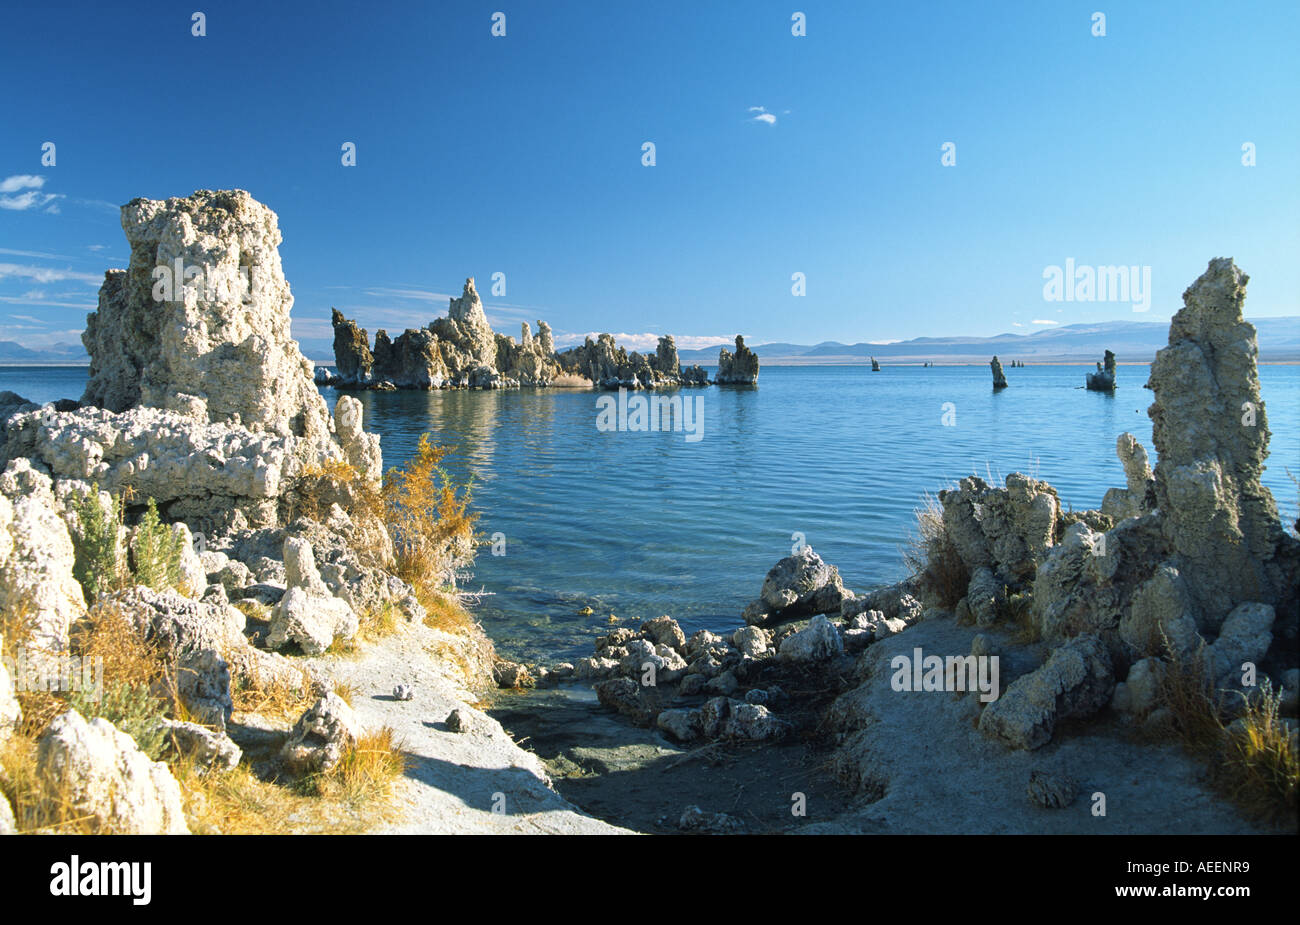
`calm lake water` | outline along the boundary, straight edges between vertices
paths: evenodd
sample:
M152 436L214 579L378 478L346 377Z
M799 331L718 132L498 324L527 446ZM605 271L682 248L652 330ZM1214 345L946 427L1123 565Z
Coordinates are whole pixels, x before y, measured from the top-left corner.
M425 430L457 450L445 466L458 479L471 479L482 532L505 536L504 556L483 547L467 587L491 592L477 611L502 652L520 658L552 660L590 654L591 636L607 630L609 614L637 620L670 613L687 629L732 630L773 562L788 554L797 531L858 590L902 577L901 550L919 498L973 472L996 480L1013 470L1026 472L1056 485L1064 504L1079 509L1098 506L1106 488L1125 484L1114 449L1116 435L1130 430L1151 450L1146 366L1120 366L1120 388L1113 397L1082 390L1085 366L1008 368L1009 389L993 395L988 367L885 367L879 374L862 367L772 367L763 369L759 388L682 390L682 397L703 400L703 437L691 443L683 432L603 432L596 427L598 393L560 389L499 392L354 392L365 407L365 427L382 435L386 466L403 463ZM1273 436L1266 481L1285 514L1295 517L1296 491L1284 468L1300 475L1300 366L1265 366L1259 372ZM82 394L84 368L0 368L0 386L40 402ZM321 389L332 408L338 393Z

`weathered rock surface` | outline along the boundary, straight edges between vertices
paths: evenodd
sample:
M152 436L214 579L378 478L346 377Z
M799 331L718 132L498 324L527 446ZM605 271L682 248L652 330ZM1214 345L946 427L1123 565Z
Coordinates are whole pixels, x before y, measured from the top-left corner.
M157 592L139 585L115 597L122 611L132 619L145 639L156 644L167 657L178 695L195 720L223 731L233 709L230 666L226 656L228 652L245 648L247 644L242 634L245 618L238 609L189 599L174 591Z
M132 251L128 270L107 272L97 311L88 316L83 340L92 360L83 402L119 413L142 405L180 412L201 421L230 423L274 437L297 437L322 453L329 441L329 415L313 381L312 368L290 335L290 309L294 302L277 253L281 238L276 214L243 191L198 191L189 197L162 201L136 199L121 208L121 223Z
M1183 295L1184 306L1171 321L1168 346L1157 352L1147 385L1156 393L1150 409L1156 453L1155 494L1173 566L1183 575L1200 626L1214 630L1239 603L1255 602L1283 606L1287 613L1294 612L1300 577L1300 543L1283 529L1273 497L1259 482L1270 436L1256 368L1257 345L1254 327L1242 319L1247 278L1229 258L1216 258Z
M539 320L536 338L526 323L522 325L520 342L491 330L473 278L465 281L462 297L450 299L448 315L432 321L426 328L408 329L393 340L385 329L377 330L372 354L365 331L335 310L332 317L337 375L331 382L341 387L405 388L414 389L469 388L486 389L549 385L560 372L550 326Z
M743 336L737 334L735 342L736 349L734 354L724 348L720 349L718 369L714 379L715 384L724 385L756 385L759 374L759 360L756 354L744 344Z
M743 616L747 624L755 625L770 625L815 614L839 614L846 598L852 598L853 592L845 590L837 568L824 562L810 546L804 546L797 552L780 560L768 573L763 583L759 598L746 607Z
M270 632L267 641L268 648L278 649L291 642L300 646L303 652L310 655L322 654L335 640L352 638L359 628L359 618L347 601L334 596L326 585L317 569L311 543L302 537L290 536L284 542L283 552L287 589L280 601L272 607Z
M368 333L346 318L337 309L331 308L331 319L334 335L333 346L338 376L344 384L357 384L369 381L374 358L369 347Z
M1131 433L1123 433L1117 439L1116 451L1125 471L1126 488L1112 488L1107 491L1100 510L1117 522L1127 518L1146 514L1155 508L1154 480L1146 451Z
M55 498L50 477L32 467L27 459L14 459L0 475L0 610L15 614L27 613L33 621L32 647L60 653L67 648L70 624L85 612L86 603L82 589L73 576L75 554L68 528L63 518L63 505Z
M600 389L650 389L683 386L705 386L709 383L703 368L698 366L681 368L676 347L671 336L661 337L654 356L646 356L619 346L612 334L600 334L597 339L587 338L583 345L561 352L556 359L564 371L587 378Z
M179 786L164 763L150 761L131 738L102 717L89 722L71 710L56 718L38 745L38 770L54 791L66 795L66 811L72 816L90 816L102 832L121 834L188 834Z
M1062 719L1090 716L1108 704L1114 691L1115 683L1111 660L1106 646L1095 634L1076 636L1053 652L1042 667L1017 679L999 698L988 705L980 716L979 727L982 732L1014 748L1036 749L1050 741L1056 723Z
M1097 371L1086 375L1086 390L1112 392L1116 389L1116 369L1115 354L1107 348L1104 354L1104 361L1097 363Z
M322 696L298 720L281 750L281 759L290 773L301 774L324 772L335 766L350 749L354 748L361 733L360 725L351 708L336 694L330 692Z
M197 766L208 770L228 771L238 766L243 751L224 733L196 723L165 719L161 723L170 747L179 754L192 760Z
M962 480L957 489L941 491L938 496L943 509L943 527L969 571L985 566L1009 583L1031 580L1054 542L1061 514L1059 498L1053 486L1018 473L1006 476L1005 488L992 487L975 475Z
M842 639L838 630L824 615L818 615L811 620L808 627L785 638L780 645L777 655L780 659L797 662L809 662L824 661L843 654L844 648Z
M993 386L993 390L996 391L1006 388L1008 385L1003 369L1002 365L996 354L992 359L990 365L992 374Z

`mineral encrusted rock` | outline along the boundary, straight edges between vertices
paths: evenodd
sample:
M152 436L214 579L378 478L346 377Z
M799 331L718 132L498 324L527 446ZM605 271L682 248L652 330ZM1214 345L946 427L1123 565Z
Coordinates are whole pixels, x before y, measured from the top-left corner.
M361 383L369 380L374 358L369 348L368 333L346 318L337 309L331 308L331 318L334 335L333 346L338 376L346 383Z
M1115 683L1111 660L1106 646L1095 634L1077 636L1054 651L1040 668L1016 680L999 698L988 705L980 716L979 727L982 732L1012 747L1029 750L1041 747L1049 742L1057 722L1066 718L1090 716L1108 704L1114 691Z
M180 412L201 421L231 423L272 436L300 438L322 452L329 441L329 415L313 381L312 368L290 335L291 293L282 271L278 249L281 239L276 214L243 191L198 191L189 197L162 201L136 199L121 208L121 223L132 251L128 269L107 271L97 310L88 316L83 341L92 360L83 402L117 413L144 405Z
M277 649L293 641L308 655L322 654L337 639L351 639L359 629L359 618L348 602L333 595L317 569L311 543L301 537L291 536L285 540L283 550L287 589L282 599L272 608L270 633L267 640L268 647Z
M746 623L753 625L771 625L788 620L816 614L839 614L845 598L852 598L853 592L845 590L837 568L826 563L810 546L803 546L799 551L779 561L768 573L764 580L759 598L746 607L743 616Z
M31 647L58 653L67 649L70 624L85 612L86 604L82 589L73 576L75 557L71 536L63 517L64 507L54 496L52 479L32 467L30 461L21 458L11 461L0 476L0 610L16 614L28 613L33 622Z
M116 595L115 600L135 623L137 629L146 640L156 645L168 662L176 693L195 720L219 730L224 730L233 710L230 666L226 656L228 652L248 647L243 635L246 617L236 608L229 605L222 606L189 599L174 591L154 591L142 585Z
M1228 258L1216 258L1183 295L1184 306L1171 320L1168 346L1157 352L1147 385L1156 393L1150 410L1156 454L1155 493L1172 564L1183 576L1201 627L1215 629L1235 606L1249 601L1283 606L1293 613L1300 579L1300 542L1285 533L1272 494L1259 483L1270 436L1256 368L1257 345L1254 327L1242 319L1247 277Z
M1100 510L1117 522L1128 518L1149 513L1155 506L1154 481L1146 450L1131 433L1123 433L1117 438L1116 452L1125 472L1126 488L1113 488L1106 491Z
M336 694L331 692L323 695L298 720L281 750L280 756L290 773L303 774L327 771L336 765L350 749L355 747L361 732L359 721L350 707Z
M583 345L566 350L557 356L557 361L564 372L585 377L598 387L605 389L650 389L683 386L704 386L708 384L704 370L698 366L681 368L675 344L670 336L661 337L654 356L646 356L634 351L630 353L618 345L612 334L601 334L594 340L588 336Z
M383 475L376 442L347 451L335 437L335 425L314 383L311 366L288 331L291 296L277 255L280 235L275 214L242 191L200 191L185 199L135 200L122 208L122 224L131 247L130 269L109 271L83 338L92 360L82 408L61 403L41 408L17 407L5 422L0 464L23 456L58 480L84 483L118 495L129 486L138 498L154 498L165 518L207 533L238 527L275 525L285 512L299 479L316 465L346 460L364 465L359 476L375 482ZM360 429L359 414L349 425L354 444Z
M996 355L992 359L990 365L992 373L993 387L994 391L1006 388L1008 384L1004 374L1002 365Z
M242 751L226 734L199 724L168 719L163 719L160 724L170 746L176 752L194 762L197 767L222 772L234 769L241 761Z
M1116 387L1116 371L1115 354L1107 348L1104 354L1104 361L1097 363L1096 372L1089 373L1086 378L1086 389L1094 391L1113 392Z
M1018 473L1006 476L1005 488L992 487L976 476L961 479L957 489L941 491L938 496L943 509L944 530L968 569L986 566L1008 583L1031 580L1053 544L1061 514L1059 499L1053 486Z
M743 336L737 335L735 341L736 349L734 355L725 348L720 349L717 373L714 378L715 384L752 385L757 383L759 372L759 360L756 354L744 344Z
M333 317L336 376L331 382L341 387L404 388L413 389L469 388L484 389L548 386L560 372L550 326L539 320L536 338L526 323L521 326L521 340L492 332L473 278L466 279L461 297L451 299L447 316L435 319L426 328L408 329L394 339L383 328L376 331L373 352L369 348L366 331L334 310Z
M183 811L179 786L165 763L151 761L138 747L133 739L101 717L88 723L79 713L70 710L55 719L38 744L37 769L53 790L66 798L65 809L73 817L89 817L101 832L123 834L189 834Z

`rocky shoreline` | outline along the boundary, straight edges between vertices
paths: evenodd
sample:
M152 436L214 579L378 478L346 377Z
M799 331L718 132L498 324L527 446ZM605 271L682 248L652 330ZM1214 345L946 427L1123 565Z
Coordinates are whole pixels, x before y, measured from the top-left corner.
M455 591L473 557L472 517L432 480L438 453L423 441L409 479L385 474L379 438L364 431L361 403L346 393L329 410L288 327L293 298L280 267L277 216L243 191L200 191L183 199L133 201L121 209L131 265L107 273L84 337L92 368L83 398L40 406L0 393L0 613L5 617L0 668L0 831L186 832L224 830L201 815L205 778L245 774L264 787L311 784L379 749L359 744L382 732L393 761L395 805L347 810L349 830L400 832L808 831L813 832L1256 832L1270 827L1219 796L1199 757L1181 747L1201 700L1213 704L1213 752L1239 762L1260 735L1296 750L1300 545L1259 480L1270 438L1256 370L1254 329L1241 318L1247 278L1230 260L1216 259L1190 288L1150 371L1156 468L1131 434L1117 441L1127 486L1109 490L1097 510L1065 511L1051 485L1014 472L1001 487L967 477L922 512L908 580L858 594L807 545L776 562L731 633L687 632L669 615L608 629L576 663L528 666L501 660ZM334 314L340 388L545 388L570 375L602 389L708 386L701 367L681 368L671 336L649 357L623 351L609 334L558 354L546 324L517 341L491 331L471 278L444 318L392 340ZM107 667L132 708L31 689L27 669L100 657L106 625L125 620L112 650L154 667L127 678L120 654ZM715 385L754 385L759 361L737 336L735 353L722 349ZM166 289L169 267L198 267L198 283ZM490 689L548 690L485 703Z

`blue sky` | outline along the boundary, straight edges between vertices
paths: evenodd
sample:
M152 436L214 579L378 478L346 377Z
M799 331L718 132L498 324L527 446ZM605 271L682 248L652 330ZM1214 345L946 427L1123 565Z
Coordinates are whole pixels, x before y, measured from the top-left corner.
M370 328L418 325L443 312L467 275L477 276L495 327L517 336L519 320L547 319L560 335L673 333L684 347L744 334L753 342L863 341L1036 330L1046 323L1167 319L1211 256L1232 255L1251 276L1249 316L1300 313L1300 3L1250 3L823 3L528 2L282 5L196 1L192 4L31 4L3 11L0 111L0 338L36 346L77 339L105 268L125 266L127 251L114 206L137 196L164 198L203 188L245 188L280 215L284 269L295 293L294 332L308 344L327 338L331 304ZM1043 271L1070 258L1078 264L1151 266L1151 310L1139 314L1127 302L1046 302ZM207 37L190 35L192 8L206 12ZM340 165L342 142L357 144L357 167ZM806 13L807 36L791 36L792 11ZM41 166L42 142L57 143L57 165ZM506 273L506 296L491 297L488 279ZM496 10L506 13L506 37L489 34ZM941 166L943 143L956 144L956 166ZM1106 36L1093 36L1093 11L1106 13ZM643 142L656 144L656 166L642 166ZM806 296L791 295L794 272L806 274ZM1255 144L1256 167L1242 166L1244 143Z

